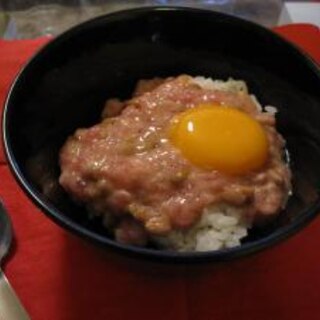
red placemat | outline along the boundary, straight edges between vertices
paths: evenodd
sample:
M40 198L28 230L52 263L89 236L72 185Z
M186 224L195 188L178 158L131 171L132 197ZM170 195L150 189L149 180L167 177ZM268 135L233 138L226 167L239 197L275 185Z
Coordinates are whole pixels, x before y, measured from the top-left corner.
M251 319L258 320L318 320L320 316L320 275L320 256L317 251L320 244L320 218L315 221L296 236L274 248L248 258L228 263L194 269L187 266L173 269L167 269L148 263L144 265L130 260L121 260L67 233L53 223L35 208L18 187L7 167L0 149L0 196L4 201L12 216L16 238L15 247L6 267L6 273L33 320L80 320L95 319L122 320L126 319L207 320ZM0 42L0 101L4 101L4 96L15 73L34 50L47 40L41 39L33 41ZM306 25L276 28L278 32L307 50L320 63L320 32L318 28Z

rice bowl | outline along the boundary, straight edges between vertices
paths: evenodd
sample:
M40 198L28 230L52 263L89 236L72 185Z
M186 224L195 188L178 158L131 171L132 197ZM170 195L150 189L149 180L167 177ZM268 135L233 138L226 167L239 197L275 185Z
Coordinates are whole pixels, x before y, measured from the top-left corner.
M82 24L73 28L49 43L25 66L11 88L6 103L3 116L4 147L12 172L26 194L41 211L62 228L108 251L113 251L119 255L165 263L204 263L231 260L258 252L289 238L302 229L315 217L320 207L318 190L320 175L318 163L320 158L319 109L319 70L307 55L273 32L246 21L214 12L183 8L165 8L161 7L132 10L107 15ZM290 155L290 168L292 172L292 193L285 208L279 213L273 222L260 229L252 227L241 245L230 249L201 252L177 252L173 250L158 250L153 246L135 246L115 241L113 233L102 227L102 215L93 216L87 213L92 210L66 194L59 185L58 152L68 136L72 135L77 128L88 128L100 122L99 118L106 98L117 97L124 101L130 96L138 79L150 79L156 76L163 78L184 73L220 79L245 79L249 86L251 94L255 94L263 106L271 105L277 107L277 128L286 141L286 147ZM29 169L29 162L39 169L35 176ZM50 180L49 188L43 188L44 180Z

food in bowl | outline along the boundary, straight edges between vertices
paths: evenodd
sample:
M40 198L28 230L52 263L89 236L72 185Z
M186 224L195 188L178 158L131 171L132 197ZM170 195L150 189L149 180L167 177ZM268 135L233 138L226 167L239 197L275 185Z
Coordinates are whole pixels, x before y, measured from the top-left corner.
M104 224L118 242L133 245L144 246L151 242L160 248L181 251L208 251L238 246L252 226L266 224L277 216L286 203L291 189L291 173L285 158L285 141L276 129L275 108L267 107L263 110L255 97L249 93L246 82L230 79L226 81L183 75L176 77L139 81L130 100L109 99L102 113L103 120L91 128L79 129L67 140L60 152L60 184L75 201L86 206L89 214L102 217Z

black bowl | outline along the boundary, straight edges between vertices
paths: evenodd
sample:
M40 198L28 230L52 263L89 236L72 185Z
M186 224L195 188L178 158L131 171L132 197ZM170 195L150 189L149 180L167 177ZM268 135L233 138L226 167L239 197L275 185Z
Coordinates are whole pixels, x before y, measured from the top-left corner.
M3 127L5 149L13 173L28 196L51 218L63 227L106 248L115 249L119 252L158 261L173 262L192 262L225 260L246 255L270 246L293 234L303 227L316 215L320 208L319 194L320 178L320 71L311 59L292 45L272 32L257 25L240 19L214 12L183 8L168 8L163 7L129 10L101 17L75 27L49 43L26 65L15 81L8 96L4 112ZM138 79L178 75L183 73L226 79L230 77L244 79L262 103L277 106L279 111L277 117L279 131L286 137L293 174L293 193L286 208L275 222L266 228L252 230L241 247L214 252L196 253L177 253L157 250L150 248L139 248L118 244L108 236L97 221L88 219L85 210L76 206L57 184L59 172L58 161L58 151L65 140L76 128L89 126L97 122L104 102L109 97L128 97ZM52 180L51 188L44 190L41 186L44 177Z

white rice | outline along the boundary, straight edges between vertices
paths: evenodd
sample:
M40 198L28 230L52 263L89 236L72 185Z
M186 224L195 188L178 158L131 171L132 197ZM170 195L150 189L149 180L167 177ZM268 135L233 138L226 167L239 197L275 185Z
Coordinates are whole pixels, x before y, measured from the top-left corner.
M234 80L233 78L229 78L227 81L219 80L214 80L211 78L206 78L201 76L197 76L193 78L193 82L200 86L204 89L210 89L226 91L231 92L243 92L248 94L249 92L246 82L242 80ZM258 111L262 112L264 111L268 113L273 114L277 113L277 108L268 104L264 109L254 94L249 95L256 106Z
M227 81L219 80L214 80L211 78L207 78L200 76L198 76L193 78L193 82L197 84L203 88L203 89L228 91L229 92L237 92L241 91L247 93L248 93L248 88L245 82L241 80L235 80L231 78L230 77Z
M162 247L177 251L205 251L216 250L235 247L240 245L240 240L247 235L247 229L250 227L248 223L243 220L241 209L224 204L209 207L204 210L200 220L190 229L186 230L177 230L171 231L169 235L162 237L157 237L153 239Z

